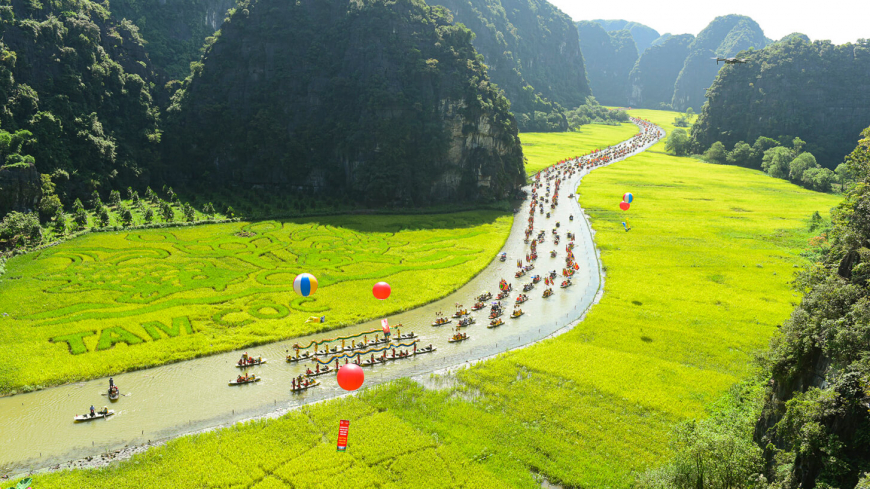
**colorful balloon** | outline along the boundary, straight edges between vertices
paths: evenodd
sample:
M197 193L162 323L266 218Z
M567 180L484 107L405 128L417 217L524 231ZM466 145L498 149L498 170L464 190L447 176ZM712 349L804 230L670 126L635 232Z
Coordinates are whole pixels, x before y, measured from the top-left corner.
M363 369L359 366L352 363L341 365L337 373L337 380L340 387L345 390L352 391L357 389L362 386L365 376Z
M294 280L294 289L297 294L304 297L308 297L316 291L318 284L317 279L312 275L308 273L303 273L296 276Z
M391 289L388 283L383 282L379 282L374 285L373 290L373 294L376 298L380 300L384 300L388 298L391 293Z
M631 203L633 202L633 195L630 193L625 193L623 197L623 201L630 204Z
M627 202L621 202L619 205L620 209L624 210L622 211L626 211L630 208L630 204Z

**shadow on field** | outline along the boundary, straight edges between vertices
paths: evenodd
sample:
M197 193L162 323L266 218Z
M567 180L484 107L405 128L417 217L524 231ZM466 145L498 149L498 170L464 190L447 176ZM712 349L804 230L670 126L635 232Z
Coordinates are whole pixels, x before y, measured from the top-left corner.
M480 210L478 211L466 211L450 213L428 214L389 214L367 215L355 214L290 218L254 220L248 221L252 224L268 222L303 224L312 224L344 228L363 233L394 233L402 231L408 231L442 229L449 230L466 228L471 229L482 225L495 224L498 219L510 216L510 212L494 210Z

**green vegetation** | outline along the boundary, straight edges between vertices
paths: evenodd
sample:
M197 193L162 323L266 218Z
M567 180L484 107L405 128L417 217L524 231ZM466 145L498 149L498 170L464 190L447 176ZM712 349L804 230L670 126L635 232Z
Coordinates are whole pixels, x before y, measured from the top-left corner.
M577 25L583 57L585 62L592 94L602 103L606 105L626 105L629 95L629 74L638 58L638 50L628 30L619 30L608 33L597 21L579 21Z
M674 90L674 85L690 52L690 46L696 37L690 34L684 34L676 36L670 36L660 44L653 46L642 54L633 68L629 76L630 93L628 104L633 107L656 108L670 108Z
M792 308L791 274L808 246L807 217L817 210L823 216L838 201L834 196L812 192L748 169L710 164L663 154L661 144L646 153L587 176L580 190L580 201L590 213L607 275L604 297L583 322L566 334L458 372L459 385L433 392L406 380L365 390L356 397L319 404L272 422L255 423L175 441L111 468L43 475L35 482L52 487L123 487L161 475L163 484L208 477L215 485L264 487L288 480L302 486L374 485L376 479L410 487L423 480L435 487L462 486L471 478L482 487L539 487L542 479L568 487L630 487L637 473L666 461L678 447L670 447L672 427L681 422L708 417L706 407L751 373L749 357L763 346ZM349 452L335 456L334 433L339 419L351 419ZM627 215L634 229L626 234L620 222L627 216L616 207L625 191L634 192L635 201ZM714 434L726 429L714 420L701 430ZM383 426L389 426L394 442L384 445ZM657 116L671 123L675 114L665 113ZM256 469L235 463L253 459ZM421 478L411 481L411 470Z
M569 127L564 114L565 109L580 106L591 93L576 30L570 17L548 2L532 0L434 0L427 3L447 7L456 21L463 24L476 34L472 44L483 57L491 80L504 91L521 131L565 131Z
M615 126L611 125L592 124L583 126L578 132L558 133L522 133L520 137L522 142L524 155L527 160L526 167L526 174L532 175L564 159L586 154L593 150L606 147L628 139L637 133L637 126L629 122Z
M610 32L622 30L629 32L637 47L638 53L642 53L647 49L661 36L655 29L640 23L617 19L606 20L602 19L595 19L594 21L602 26L606 31Z
M0 320L3 347L15 351L19 361L0 367L0 394L95 377L298 336L358 322L427 303L458 288L489 263L504 241L513 219L498 213L481 211L446 215L342 217L221 224L181 228L89 234L48 249L9 259L0 289ZM320 280L317 294L309 299L295 296L291 280L301 272L313 273ZM395 290L389 302L371 301L371 284L381 280L389 281ZM326 324L303 324L312 313L329 317Z
M836 46L827 41L808 42L796 34L763 49L743 52L737 56L748 58L748 63L724 67L708 91L709 99L692 131L696 152L701 152L719 140L729 149L741 141L750 143L760 137L774 138L787 146L796 136L806 142L805 150L812 153L822 167L834 170L854 148L856 141L870 119L870 80L866 75L870 62L870 39Z
M471 44L473 33L454 20L444 7L430 7L420 0L368 0L343 4L319 3L289 3L282 0L261 0L239 4L205 53L202 62L172 98L164 141L166 171L205 187L237 183L243 186L298 188L333 197L346 197L373 205L410 207L442 202L490 201L510 197L523 182L522 157L515 120L509 111L510 103L488 79L485 65ZM369 65L373 59L381 59L381 69L373 70ZM245 58L248 67L240 71L238 61ZM295 46L291 49L273 50L278 45ZM483 144L466 144L478 136ZM271 75L252 77L252 71Z
M609 124L616 125L629 122L629 116L624 110L609 109L599 104L595 98L590 96L587 99L585 104L566 112L566 115L571 131L577 131L581 130L581 126L588 124Z

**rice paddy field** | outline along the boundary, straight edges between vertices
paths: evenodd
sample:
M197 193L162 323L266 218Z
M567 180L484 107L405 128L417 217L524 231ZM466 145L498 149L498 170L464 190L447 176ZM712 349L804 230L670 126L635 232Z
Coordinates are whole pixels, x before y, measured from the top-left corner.
M546 133L520 133L524 156L527 158L526 171L529 176L564 159L584 155L593 150L607 147L628 139L637 134L638 128L632 123L625 123L618 125L588 124L582 126L580 132Z
M17 359L0 365L0 394L97 377L331 329L418 306L444 296L464 284L491 261L508 236L513 216L489 211L424 216L354 216L278 221L240 222L191 227L92 233L40 251L10 259L0 285L0 350L5 358ZM293 293L292 280L303 271L317 276L322 293L304 298ZM372 285L380 280L390 282L394 292L387 301L378 301L372 295ZM326 323L304 322L311 317L326 317Z
M421 384L406 379L362 390L358 395L310 406L273 421L256 422L180 439L104 469L37 475L34 486L59 488L98 487L112 488L165 486L278 488L283 487L539 487L544 480L567 487L631 488L637 473L666 461L671 428L680 421L706 416L706 408L731 386L751 373L751 355L764 347L777 325L787 317L797 296L788 286L796 268L808 262L800 255L809 248L808 217L817 210L826 218L839 197L812 192L752 170L710 164L663 154L663 142L643 154L591 173L577 192L590 216L606 272L605 295L582 322L566 334ZM335 445L339 419L350 420L348 451L336 452ZM628 212L617 207L624 192L633 192L635 200ZM642 115L651 119L673 120L672 114ZM633 227L628 233L621 224L626 219ZM555 159L573 156L573 149Z

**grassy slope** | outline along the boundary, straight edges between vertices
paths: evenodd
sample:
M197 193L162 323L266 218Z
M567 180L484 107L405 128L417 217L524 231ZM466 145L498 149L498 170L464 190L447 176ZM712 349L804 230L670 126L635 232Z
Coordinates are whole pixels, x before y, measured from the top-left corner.
M358 397L313 406L277 422L252 424L174 442L110 469L57 474L36 478L41 487L135 487L136 480L178 484L200 475L197 467L211 466L209 477L226 485L250 486L250 481L291 482L300 487L362 487L380 482L389 487L414 487L423 479L434 488L469 485L538 487L535 472L566 485L589 487L627 487L636 472L666 457L669 428L679 420L704 415L704 406L747 372L750 352L763 346L776 325L788 315L794 295L787 284L806 244L805 218L816 209L825 215L838 198L810 192L751 170L705 164L694 160L663 155L661 143L648 153L591 174L581 187L581 201L591 214L608 275L605 296L583 323L565 335L478 365L459 374L464 383L442 391L429 391L407 380L365 390ZM624 233L617 205L623 192L632 191L637 199L629 212L634 230ZM336 455L333 448L338 421L351 419L349 453ZM239 471L233 461L251 458L258 467ZM238 449L254 438L265 447Z
M580 132L556 133L521 133L520 138L522 142L523 152L528 161L526 167L527 173L531 175L565 158L583 155L593 150L609 146L630 138L637 133L637 126L631 123L624 123L617 126L594 124L583 125Z
M329 329L421 305L455 290L486 266L502 245L512 224L512 216L487 211L427 216L373 216L313 218L282 222L234 223L182 228L89 234L60 245L10 260L0 290L0 318L0 345L21 360L0 366L0 393L35 385L47 385L108 375L136 367L150 366ZM100 331L110 326L121 326L145 342L129 346L123 343L97 352L99 333L84 338L88 353L71 355L66 343L50 343L49 338L85 331ZM174 317L188 317L196 333L153 341L142 325L150 321L170 322ZM309 301L295 295L291 281L300 272L314 273L321 286ZM373 300L370 285L385 279L395 288L389 302ZM325 324L303 322L311 315L328 316ZM254 236L237 236L238 231L253 231Z

